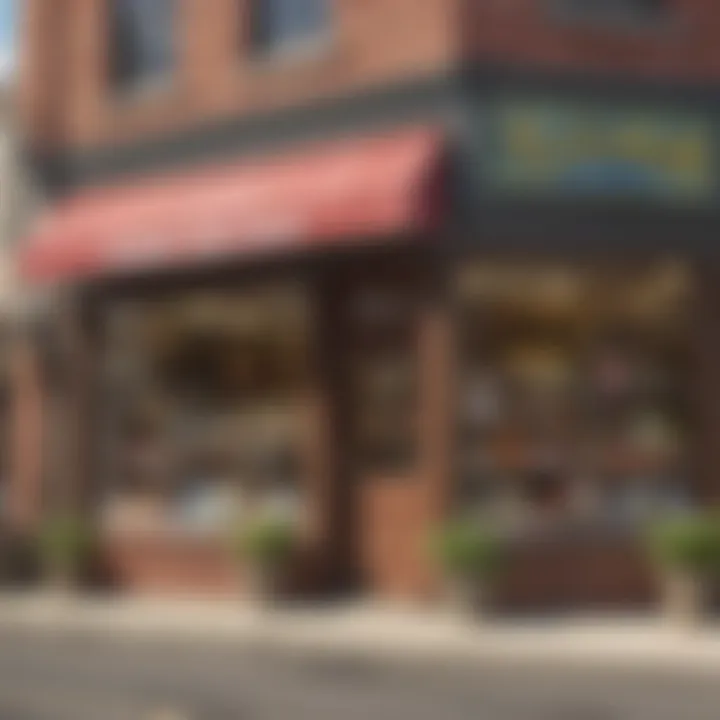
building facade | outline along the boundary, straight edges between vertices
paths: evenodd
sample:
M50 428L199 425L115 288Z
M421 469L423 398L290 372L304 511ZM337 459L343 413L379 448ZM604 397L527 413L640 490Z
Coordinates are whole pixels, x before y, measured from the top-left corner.
M508 603L628 602L648 599L654 590L637 541L643 522L658 513L713 502L717 494L720 333L714 238L720 225L715 87L720 77L720 11L704 0L582 0L495 2L452 0L205 0L27 0L21 97L34 167L56 204L21 253L24 274L35 285L59 287L65 301L56 328L59 370L48 394L61 411L46 412L47 435L65 434L52 492L86 503L102 530L108 576L126 588L225 591L235 582L220 532L229 509L267 503L297 516L305 538L296 581L304 591L338 589L415 598L432 596L438 582L426 551L431 529L454 513L471 513L513 534L513 564L503 592Z
M0 523L0 532L22 533L36 518L42 468L37 453L41 423L39 395L34 357L25 327L40 310L32 294L26 292L17 271L16 254L18 246L31 228L32 219L42 204L41 194L23 157L23 143L16 107L15 87L7 79L0 87L0 234Z

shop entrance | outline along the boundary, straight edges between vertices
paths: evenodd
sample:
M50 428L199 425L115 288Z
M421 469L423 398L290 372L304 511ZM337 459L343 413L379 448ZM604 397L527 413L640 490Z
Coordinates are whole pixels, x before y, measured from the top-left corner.
M427 535L440 508L436 497L441 478L432 471L432 441L427 419L432 412L432 370L429 363L433 302L421 273L408 269L407 262L404 267L381 268L374 264L371 272L357 276L346 288L342 383L345 388L346 404L346 447L351 487L353 549L360 590L385 598L416 598L428 590Z

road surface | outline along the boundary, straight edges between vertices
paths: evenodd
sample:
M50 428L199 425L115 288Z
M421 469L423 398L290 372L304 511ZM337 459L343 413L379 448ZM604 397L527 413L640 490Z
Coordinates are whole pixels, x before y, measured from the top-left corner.
M578 668L541 666L421 663L384 663L339 656L302 656L266 650L169 641L128 641L41 635L19 631L0 635L0 720L350 720L717 720L720 716L720 675Z

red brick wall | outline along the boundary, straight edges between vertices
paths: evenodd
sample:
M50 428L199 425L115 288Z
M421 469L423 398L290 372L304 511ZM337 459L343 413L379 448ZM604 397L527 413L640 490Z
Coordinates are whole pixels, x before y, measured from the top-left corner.
M625 26L563 20L552 0L335 0L335 38L323 51L309 57L269 61L252 59L243 36L250 0L182 0L178 35L182 49L174 84L150 97L121 99L111 93L106 83L105 0L25 0L21 86L26 123L36 143L51 143L87 149L125 143L231 116L298 104L407 77L428 75L466 56L478 60L541 70L576 70L682 81L706 81L720 78L720 4L715 0L669 0L672 8L662 20Z
M14 529L26 530L36 522L41 508L42 496L41 479L42 475L43 419L43 401L38 354L27 340L18 338L8 350L10 357L11 404L9 409L10 415L9 457L7 498L8 502L6 518Z
M669 10L660 20L623 25L607 22L603 25L562 16L553 0L463 0L463 43L468 55L477 59L522 66L540 70L576 70L683 81L706 81L720 79L720 4L715 0L668 0Z
M59 125L57 114L63 81L60 73L62 66L61 57L64 38L64 0L49 3L44 0L25 0L22 12L18 69L19 79L18 97L21 111L23 131L38 144L54 143L58 135Z
M145 98L119 98L110 92L106 82L105 0L27 0L27 20L25 24L22 80L24 107L36 140L86 148L125 142L203 123L209 120L297 104L414 75L423 76L450 62L453 56L455 0L335 0L335 32L331 44L311 56L260 61L251 57L242 30L247 23L249 0L181 0L181 16L178 29L181 51L175 82L165 90ZM49 7L65 7L64 24L53 18ZM58 86L62 86L61 101L53 103Z

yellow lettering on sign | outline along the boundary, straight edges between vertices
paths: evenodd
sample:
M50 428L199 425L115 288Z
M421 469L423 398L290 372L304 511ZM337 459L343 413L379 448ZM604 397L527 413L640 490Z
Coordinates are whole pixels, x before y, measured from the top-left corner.
M578 110L565 106L514 106L507 107L503 120L503 130L505 137L505 167L514 181L535 184L547 184L560 179L573 168L608 162L625 163L636 166L651 177L654 173L660 182L682 193L708 191L712 183L711 139L706 127L681 117L675 119L634 112L612 114L599 108L597 113L585 107Z

